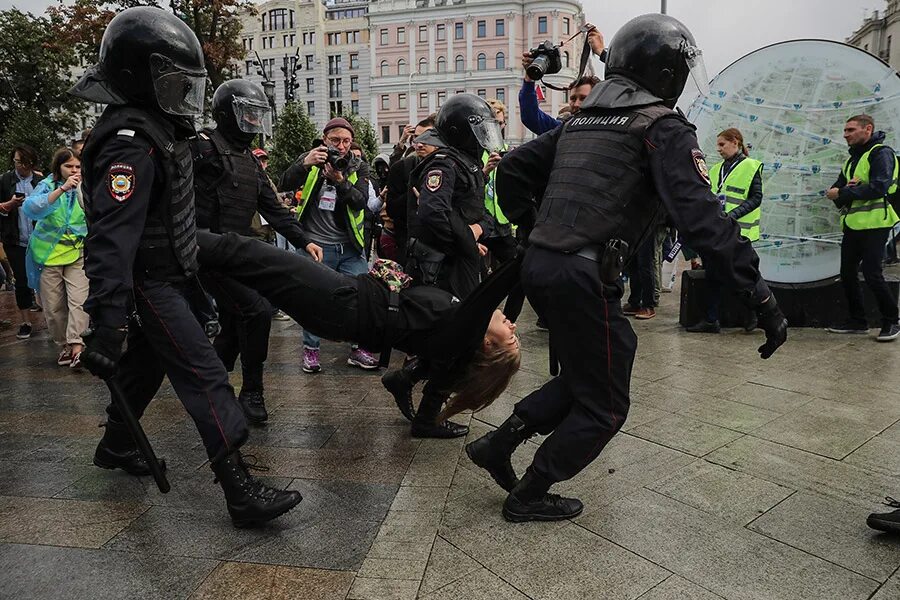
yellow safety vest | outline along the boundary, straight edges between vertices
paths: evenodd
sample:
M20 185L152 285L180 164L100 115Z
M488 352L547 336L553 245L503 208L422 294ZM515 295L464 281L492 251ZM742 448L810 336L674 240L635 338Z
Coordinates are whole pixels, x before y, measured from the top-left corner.
M360 251L364 248L364 210L355 211L347 205L347 223L350 230L353 234L353 240ZM316 166L312 166L305 182L302 192L302 202L297 213L298 220L302 218L302 215L311 197L312 192L318 180L321 169ZM358 180L358 174L355 172L349 175L348 180L351 184L355 184Z
M885 228L891 227L900 220L894 210L884 197L871 200L853 200L849 208L842 217L842 225L853 230L863 230ZM870 180L870 170L869 155L875 149L884 145L876 143L872 148L862 155L852 173L850 171L851 159L847 160L842 171L845 178L848 182L853 178L857 178L861 184L868 184ZM887 193L889 194L896 192L898 175L898 159L894 157L893 182Z
M496 178L497 170L495 169L488 175L488 180L485 186L485 207L488 213L501 225L509 224L509 220L506 218L499 205L496 189ZM490 153L484 151L482 157L482 164L486 165L490 157Z
M756 174L762 167L762 162L748 157L745 157L726 174L724 180L720 182L720 175L723 164L722 162L713 165L709 172L712 190L720 199L724 196L724 209L726 213L732 210L748 199L749 189ZM760 239L760 230L761 207L757 208L737 220L741 230L741 235L752 242Z

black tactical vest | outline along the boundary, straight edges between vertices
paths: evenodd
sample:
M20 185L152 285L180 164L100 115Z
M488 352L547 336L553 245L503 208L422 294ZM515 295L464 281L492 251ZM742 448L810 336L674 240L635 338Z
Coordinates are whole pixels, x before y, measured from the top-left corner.
M84 171L92 172L94 158L99 149L122 129L134 130L136 135L150 143L159 155L164 180L154 185L154 198L149 208L135 263L135 270L143 271L148 278L165 281L181 281L193 277L198 271L193 178L193 162L189 141L177 141L171 128L149 113L136 108L109 106L95 126L83 151Z
M632 253L636 251L640 241L660 213L660 203L649 172L645 135L650 126L661 118L685 118L661 104L641 107L609 109L593 108L581 111L564 124L557 146L553 167L529 241L534 245L556 251L571 253L590 245L601 244L611 239L621 239L628 243Z
M257 210L260 191L259 167L257 161L248 148L237 149L217 130L204 129L200 133L198 142L202 150L203 142L211 144L222 163L222 176L216 180L215 189L197 194L198 221L201 226L208 227L215 233L223 233L234 232L245 235L249 234L253 215Z
M482 168L476 161L452 148L441 148L422 160L413 170L410 177L412 182L421 182L422 177L430 168L431 163L438 158L450 158L456 167L457 176L452 198L452 205L466 223L471 224L476 223L482 219L485 213L484 200L484 180ZM414 195L408 207L408 231L410 237L418 237L427 241L429 235L427 231L423 231L415 212L417 204Z

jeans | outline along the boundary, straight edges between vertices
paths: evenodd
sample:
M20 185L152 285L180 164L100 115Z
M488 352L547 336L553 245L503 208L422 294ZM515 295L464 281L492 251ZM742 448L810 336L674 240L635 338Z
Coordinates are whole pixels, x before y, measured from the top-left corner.
M883 324L896 324L898 320L898 310L897 299L891 291L883 276L882 260L890 229L886 228L863 230L853 230L845 228L841 248L841 269L840 274L848 304L849 318L851 322L863 326L867 324L862 292L858 279L860 265L865 280L877 301Z
M366 273L368 269L368 265L361 251L357 249L351 242L341 244L320 244L323 250L323 264L339 273L354 276ZM319 349L321 338L310 333L304 329L303 336L303 343L306 348ZM297 250L301 256L310 257L304 250Z

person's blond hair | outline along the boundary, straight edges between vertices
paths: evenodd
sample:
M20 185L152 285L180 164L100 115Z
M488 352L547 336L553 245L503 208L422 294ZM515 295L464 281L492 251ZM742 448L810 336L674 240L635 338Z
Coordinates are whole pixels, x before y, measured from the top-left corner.
M495 117L497 113L503 113L505 117L508 115L508 111L506 105L501 101L495 98L485 100L491 108L495 115Z
M521 352L512 351L506 345L492 345L479 348L459 380L454 386L453 394L448 400L444 409L436 421L441 422L454 415L467 410L478 411L490 405L508 386L521 364Z

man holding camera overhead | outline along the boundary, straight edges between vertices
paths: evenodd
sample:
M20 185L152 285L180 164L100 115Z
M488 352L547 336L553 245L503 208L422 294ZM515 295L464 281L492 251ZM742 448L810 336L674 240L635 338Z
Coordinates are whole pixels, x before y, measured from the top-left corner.
M321 144L301 156L283 175L279 186L280 190L301 190L297 212L301 227L310 240L323 249L322 262L339 273L354 275L365 273L368 268L363 252L364 244L364 211L368 197L368 166L349 153L354 137L353 127L346 119L338 117L330 120L324 128ZM304 330L304 349L302 369L307 373L318 373L321 369L319 358L320 338ZM348 364L369 370L378 368L378 358L363 349L354 347L348 358Z
M535 86L535 82L542 79L544 75L558 72L562 66L558 47L554 47L551 43L545 42L522 55L522 65L526 72L519 94L519 104L522 123L531 131L537 135L553 130L561 124L560 120L542 111L539 107ZM579 74L579 77L568 90L568 105L571 113L575 114L579 109L582 102L599 81L598 77ZM601 33L592 23L587 23L580 29L587 32L587 41L593 53L602 59L604 48L604 41ZM544 64L548 65L544 70L536 67ZM546 55L544 60L535 60Z

